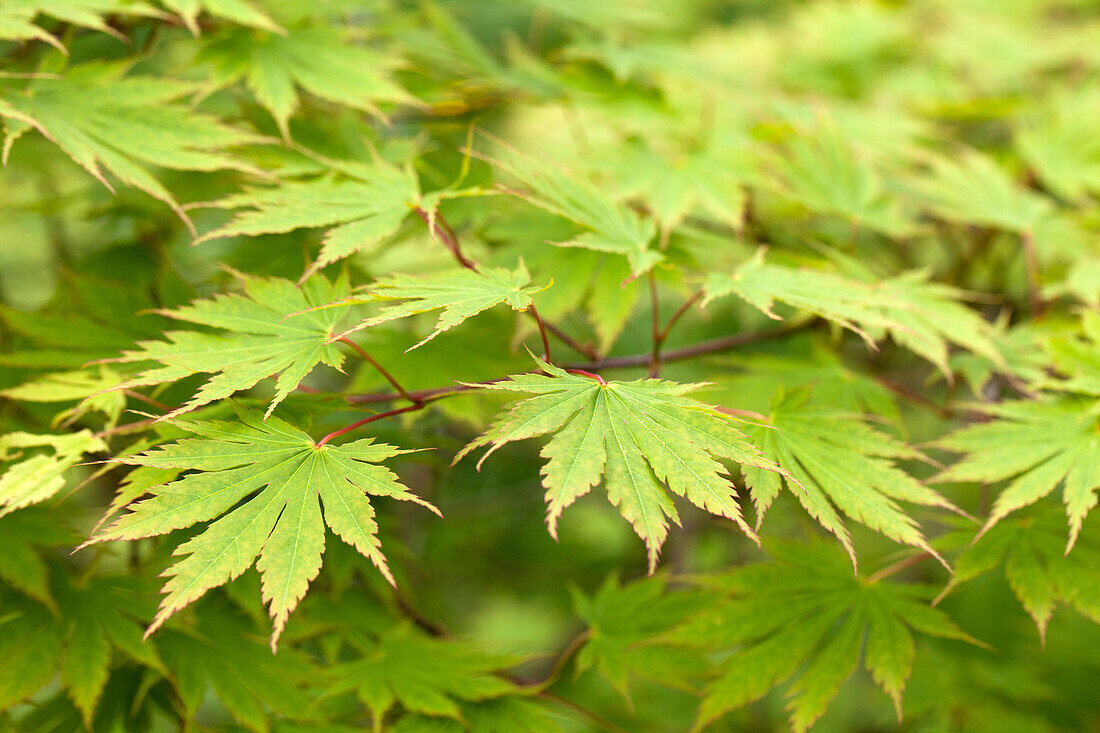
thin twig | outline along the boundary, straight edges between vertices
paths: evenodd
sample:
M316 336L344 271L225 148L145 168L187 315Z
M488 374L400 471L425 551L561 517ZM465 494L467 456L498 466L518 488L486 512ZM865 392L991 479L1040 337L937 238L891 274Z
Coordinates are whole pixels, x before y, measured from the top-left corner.
M784 337L812 326L813 320L800 323L792 324L774 330L744 334L737 334L699 343L692 346L666 352L661 359L664 363L687 360L699 356L729 350L764 341ZM593 370L645 366L650 362L652 354L641 354L629 356L607 358L585 363L567 364L565 368L576 368Z
M352 431L362 426L375 421L405 413L422 409L429 404L430 400L423 400L408 406L376 414L355 422L341 429L334 431L320 439L314 446L320 448L334 438Z
M430 214L418 206L414 211L428 226L432 236L440 241L451 253L461 266L474 271L478 271L477 263L467 257L462 251L458 236L444 216L438 211ZM542 320L533 305L527 311L535 319L538 324L545 348L546 360L550 362L550 351L546 334L548 332L552 334L575 352L592 359L600 357L591 347L581 344L553 324Z
M659 303L656 279L654 272L650 270L647 275L651 304L651 317L652 349L648 372L649 377L654 378L659 376L661 363L660 352L662 341L662 335L660 323Z
M609 720L573 701L560 696L554 693L543 691L538 693L538 697L561 704L581 714L610 733L627 733L629 732Z
M1033 234L1030 230L1025 229L1019 234L1024 253L1027 278L1028 297L1030 316L1034 319L1043 315L1044 307L1041 295L1040 268L1037 250Z
M921 552L902 559L883 568L873 574L867 578L866 584L871 585L905 570L920 564L926 560L933 557L931 553L927 552Z
M606 386L606 382L601 375L581 369L575 368L565 369L569 373L590 378L595 380L600 384Z
M142 402L165 412L171 412L173 408L152 398L135 391L133 390L125 389L121 392L126 396L127 396Z
M157 417L116 426L96 433L94 437L102 439L103 438L122 433L141 430L157 422Z
M393 386L400 396L414 404L418 404L420 401L412 396L398 381L360 346L358 344L346 337L341 337L338 340L354 349L359 355L373 367Z
M551 352L546 327L536 308L533 303L529 306L529 311L536 322L537 323L544 349L544 361L551 364Z
M554 684L571 660L591 637L591 629L585 629L573 637L567 645L559 652L551 669L541 680L524 685L531 689L545 690Z

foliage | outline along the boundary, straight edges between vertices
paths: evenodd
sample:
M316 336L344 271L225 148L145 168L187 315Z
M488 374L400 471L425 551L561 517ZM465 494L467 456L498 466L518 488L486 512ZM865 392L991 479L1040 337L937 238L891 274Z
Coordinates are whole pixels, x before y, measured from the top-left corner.
M607 731L1083 731L1098 727L1100 593L1100 10L1089 0L776 0L556 0L9 0L0 4L0 235L0 731L198 730L537 733Z

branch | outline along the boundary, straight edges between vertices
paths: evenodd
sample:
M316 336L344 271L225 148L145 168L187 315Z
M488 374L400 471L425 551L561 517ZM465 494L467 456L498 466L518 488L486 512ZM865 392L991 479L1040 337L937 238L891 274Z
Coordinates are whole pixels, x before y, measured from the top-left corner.
M663 362L683 361L702 355L734 349L746 345L783 337L810 327L814 321L806 321L763 332L737 335L716 339L669 352L663 358ZM596 378L595 370L645 366L650 362L651 354L639 354L630 356L618 357L564 365L566 371ZM500 382L504 378L483 382L409 392L409 396L416 400L423 400L443 397ZM391 402L402 398L401 394L383 393L368 393L345 396L350 404L369 404Z
M447 248L461 266L474 271L478 271L477 263L465 256L456 233L440 212L429 213L418 206L414 211L429 226L429 232ZM533 305L527 310L538 323L546 354L546 361L550 361L550 351L546 334L550 333L576 352L594 360L600 357L591 347L581 344L554 325L541 319Z
M360 346L346 337L340 337L339 341L352 347L363 359L369 363L396 389L400 396L414 404L418 404L421 401L415 398L385 369Z
M320 448L334 438L352 431L362 426L372 422L397 415L422 409L429 404L430 400L422 400L409 406L376 414L355 422L345 427L335 431L325 436L316 443L315 447Z

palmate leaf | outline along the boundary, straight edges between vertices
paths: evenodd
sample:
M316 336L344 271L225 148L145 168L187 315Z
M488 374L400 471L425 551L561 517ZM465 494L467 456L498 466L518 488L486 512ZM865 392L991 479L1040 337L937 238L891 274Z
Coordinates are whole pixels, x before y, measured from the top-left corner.
M258 637L256 624L228 604L211 600L197 604L194 625L183 629L164 628L158 636L157 645L166 666L171 672L171 683L178 696L183 719L194 720L199 707L213 695L236 720L255 733L271 733L273 713L283 719L302 720L310 717L313 702L302 688L320 677L322 671L311 658L290 646L274 656Z
M914 632L942 638L974 641L943 612L927 605L927 588L900 584L885 580L872 583L853 577L842 555L821 544L809 545L777 540L766 547L779 563L744 566L700 582L726 596L668 635L672 639L712 651L733 650L721 663L723 674L706 689L694 730L700 730L724 714L760 698L775 686L793 678L788 690L788 710L791 728L798 733L811 728L862 660L875 682L892 698L900 720L902 695L915 658Z
M119 459L129 465L194 471L181 478L151 489L152 496L129 506L129 511L84 544L156 536L214 519L205 530L178 547L175 554L186 555L166 571L165 596L146 634L152 633L174 613L203 595L208 590L236 578L255 562L262 578L262 594L274 621L271 643L275 646L288 617L320 569L326 526L369 559L392 584L393 579L381 550L369 495L390 497L435 508L411 494L387 468L375 464L406 451L365 439L338 446L316 444L307 434L281 420L240 409L238 422L200 421L175 423L179 427L199 436Z
M36 78L19 94L0 91L0 117L8 117L3 159L17 139L33 127L53 142L75 162L111 189L106 172L168 204L190 227L190 221L174 196L148 170L155 166L188 171L213 171L231 169L259 173L255 168L225 151L229 148L263 140L259 136L231 128L210 116L195 112L176 101L198 90L197 84L149 76L125 76L129 63L87 63L70 68L63 78Z
M731 274L712 274L704 283L705 303L730 294L735 294L770 317L779 319L772 309L776 301L819 316L857 333L871 345L879 334L887 333L898 343L927 359L949 375L948 343L958 344L999 364L1004 362L994 343L994 328L978 315L958 302L961 292L951 286L927 281L927 273L912 272L874 283L861 282L829 271L793 268L765 263L762 249L755 256L741 265Z
M359 700L369 707L373 719L379 722L396 703L411 713L462 719L460 702L492 699L518 692L518 687L497 673L517 664L518 659L487 653L470 644L457 641L430 638L407 623L383 633L376 641L354 636L350 642L357 648L359 660L336 665L331 671L334 681L329 694L354 691Z
M1025 513L999 523L975 541L969 528L952 533L943 538L943 546L958 546L963 550L955 559L955 573L941 594L940 599L960 585L1003 565L1005 576L1014 594L1034 621L1044 644L1048 623L1058 605L1068 605L1096 623L1100 623L1100 530L1094 519L1089 519L1091 532L1082 536L1071 553L1065 554L1064 521L1057 510L1042 509Z
M396 65L393 54L382 54L354 43L338 30L326 28L297 28L288 32L259 34L239 29L230 30L212 38L204 49L200 58L211 62L215 68L212 83L221 88L242 79L261 105L271 113L284 137L290 139L289 120L300 108L299 88L330 102L381 116L378 103L410 103L414 99L392 80L389 73Z
M965 455L934 478L938 482L994 482L1012 479L998 496L982 529L982 535L1012 512L1039 501L1060 486L1069 522L1069 534L1065 549L1066 555L1073 548L1085 518L1097 502L1096 490L1100 487L1100 404L1091 401L1067 398L1038 401L1007 401L995 404L982 404L977 408L996 419L965 427L937 441L936 446Z
M22 432L16 432L0 435L0 462L5 462L0 477L0 517L21 508L45 501L58 493L66 484L65 474L87 454L108 451L108 444L88 430L82 430L76 433L53 435L39 435ZM43 448L50 452L40 452Z
M534 205L570 220L588 230L571 240L555 243L560 246L579 247L626 256L634 278L646 272L663 259L663 254L649 247L656 235L656 227L653 221L643 219L628 207L617 202L596 186L581 180L546 161L528 155L499 143L497 155L484 159L507 173L529 189L522 197Z
M193 374L206 373L213 374L187 403L163 417L169 418L248 388L276 373L275 394L267 410L268 415L320 362L339 370L344 357L332 341L337 326L349 309L345 306L318 308L348 296L348 283L343 277L331 284L320 275L312 278L300 289L286 279L241 276L245 294L221 294L160 314L178 320L223 330L223 334L195 331L170 331L164 334L168 341L144 341L114 360L121 363L157 362L158 366L146 369L117 388L121 389L172 382Z
M976 151L966 150L960 155L933 158L931 174L917 182L917 187L933 212L947 220L961 224L990 226L1013 232L1029 232L1039 221L1054 209L1051 201L1014 183L1010 176L988 157Z
M532 304L531 296L546 288L529 285L530 275L521 260L517 270L511 271L501 268L480 267L476 270L461 268L426 276L398 275L379 280L363 289L375 299L403 301L385 306L380 313L362 321L343 335L382 323L420 313L441 309L434 331L410 349L417 348L467 319L499 304L506 304L516 311L526 311ZM351 302L371 302L367 300L352 300Z
M841 217L856 226L863 226L891 237L904 237L915 229L913 222L897 205L897 198L888 195L871 163L862 159L833 125L821 125L810 135L798 135L786 143L784 154L773 157L771 166L777 175L783 193L815 213Z
M849 533L838 511L852 519L896 541L922 549L944 562L924 537L917 522L898 505L898 501L959 511L952 503L896 466L895 460L922 458L920 453L868 424L857 416L808 406L808 390L796 390L787 394L781 389L776 393L767 425L748 427L746 433L768 458L783 469L783 474L748 466L743 470L757 514L757 526L784 484L792 492L810 515L841 542L855 567L857 560Z
M418 209L434 212L442 198L480 194L478 189L436 191L422 196L416 174L410 167L399 167L381 160L369 164L350 162L331 162L346 178L324 177L308 181L285 181L273 187L251 189L211 203L215 207L239 211L231 222L196 239L198 243L229 237L283 233L306 228L329 228L322 240L320 254L303 275L302 281L322 267L383 242L397 232L403 222Z
M607 579L592 597L573 591L573 606L588 628L586 642L576 658L577 674L593 669L631 705L630 682L638 679L651 681L665 686L693 691L692 681L712 672L712 664L704 652L681 643L670 643L667 635L694 615L716 602L714 594L693 589L670 592L665 579L659 576L646 578L623 585L613 576Z
M178 13L189 30L197 36L200 31L198 21L200 13L205 12L214 17L224 19L245 26L277 33L284 33L284 30L250 0L160 0L161 4L168 9Z
M678 513L666 488L710 513L731 519L755 542L756 535L743 519L736 491L719 460L729 460L764 472L780 470L754 447L734 425L737 421L715 408L683 396L697 386L650 379L627 382L607 382L568 372L539 360L540 366L549 376L530 374L511 376L508 380L486 386L490 389L536 394L516 405L455 457L456 462L476 448L489 446L478 465L504 444L549 433L555 434L540 453L547 461L542 470L547 504L547 523L551 536L557 537L557 522L563 511L603 479L608 496L646 544L650 573L656 568L659 551L668 533L668 520L679 523Z
M106 22L106 15L158 16L163 14L146 3L115 0L6 0L0 10L0 39L14 41L38 40L46 42L67 53L61 41L34 22L38 16L45 16L61 22L102 32L124 40L123 36Z

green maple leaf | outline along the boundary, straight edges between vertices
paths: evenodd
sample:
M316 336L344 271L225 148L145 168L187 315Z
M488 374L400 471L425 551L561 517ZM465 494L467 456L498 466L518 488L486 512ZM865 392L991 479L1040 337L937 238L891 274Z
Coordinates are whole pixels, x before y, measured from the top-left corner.
M284 648L276 656L257 638L256 625L227 603L203 602L196 608L194 625L182 629L166 628L158 636L158 649L171 675L172 686L178 697L183 719L194 720L200 706L213 695L235 719L256 733L271 733L273 716L295 720L307 719L311 716L313 702L301 688L310 682L315 683L322 673L311 658L292 647Z
M329 166L341 172L343 177L328 176L306 181L284 181L277 186L252 189L209 203L214 207L239 211L231 222L196 239L196 243L243 235L249 236L282 233L309 228L329 228L322 240L320 254L302 276L302 282L320 268L360 251L369 250L394 235L406 219L418 209L434 213L441 200L447 198L480 195L481 189L447 189L421 195L418 179L411 167L400 167L380 160L368 164L344 161L328 161Z
M283 29L253 3L248 0L159 0L165 7L179 14L187 27L194 35L199 35L198 16L204 11L210 15L253 28L278 33L286 33Z
M1082 311L1079 334L1057 334L1047 339L1044 345L1045 357L1040 367L1054 366L1059 376L1055 377L1039 371L1034 383L1038 386L1051 389L1100 397L1100 312Z
M520 402L457 455L456 461L478 447L490 446L477 465L504 444L549 433L555 434L540 453L547 461L542 470L548 508L547 521L551 536L557 537L557 521L564 510L603 479L609 498L646 544L650 573L655 569L659 551L668 533L668 520L679 523L678 513L666 488L706 511L732 520L755 542L757 536L742 518L736 491L719 459L729 460L764 471L779 470L738 431L733 418L683 395L698 386L650 379L627 382L605 382L567 372L539 360L539 365L549 376L533 374L511 376L508 380L486 386L490 389L532 393L536 396Z
M351 642L357 649L360 660L336 665L331 671L335 682L329 692L335 694L351 691L369 708L375 721L380 721L397 702L410 713L462 719L460 701L475 701L491 699L517 692L519 688L496 673L515 664L517 660L510 657L486 653L467 643L430 638L407 623L383 633L377 640L355 636Z
M960 585L1003 565L1004 573L1014 594L1034 621L1044 644L1047 625L1058 604L1070 606L1094 622L1100 623L1100 527L1093 526L1076 544L1073 553L1065 553L1064 522L1058 511L1040 510L1000 522L976 540L968 527L943 537L944 544L963 548L954 563L955 571L940 598Z
M419 347L469 318L497 305L506 304L516 311L526 311L533 303L531 296L546 288L529 285L530 276L522 261L515 271L481 266L476 270L461 268L425 276L409 275L397 275L381 279L363 289L373 297L369 300L354 300L349 302L370 302L374 300L399 300L403 302L385 306L378 314L362 321L343 335L365 328L420 313L437 310L441 311L432 333L408 350Z
M912 272L874 283L861 282L829 271L793 268L765 263L762 248L749 260L737 267L732 274L712 273L704 283L705 303L733 293L772 318L781 319L772 311L776 301L819 316L855 332L872 346L881 334L889 334L895 341L930 361L949 375L948 342L958 344L1001 364L1003 360L993 340L994 330L981 316L957 302L962 292L950 286L927 281L927 273Z
M58 608L49 585L49 571L42 550L73 546L73 532L59 523L56 518L48 512L32 507L0 517L0 534L4 539L4 552L0 553L0 580L47 607L56 614Z
M570 175L548 162L522 153L498 142L499 152L486 160L515 178L530 190L519 195L534 205L570 220L588 230L568 241L557 242L558 246L578 247L625 256L635 277L646 272L663 259L663 254L649 247L657 232L653 221L643 219L628 207L616 201L594 185Z
M669 642L667 634L715 601L713 594L696 590L669 592L664 578L657 576L636 581L624 586L614 577L609 577L592 597L586 597L578 591L573 592L574 607L589 629L584 644L576 659L577 674L593 668L631 705L629 683L634 679L648 680L667 686L693 691L690 681L711 671L712 664L696 649L683 644Z
M700 730L726 712L751 703L785 680L793 680L788 688L788 710L792 730L802 733L814 724L862 660L875 682L892 698L900 720L902 695L915 658L914 631L931 636L976 642L941 611L927 605L926 588L884 581L870 582L853 577L842 556L825 546L773 541L766 546L779 562L773 564L744 566L701 582L724 596L668 636L711 652L732 649L734 653L721 661L722 675L706 688L694 730Z
M103 32L125 41L125 37L106 22L106 15L125 15L154 17L163 15L150 5L139 2L120 2L116 0L5 0L0 12L0 39L15 41L40 40L54 46L63 53L68 53L59 39L34 23L35 19L42 14L59 22Z
M1016 184L1009 175L988 157L974 150L965 150L959 156L933 158L931 174L917 182L917 187L934 213L949 221L970 225L985 225L1013 232L1026 232L1031 230L1054 209L1051 201Z
M143 643L141 626L135 619L144 603L136 604L147 588L125 577L99 576L79 584L68 578L61 578L57 596L62 613L68 624L67 642L61 659L60 680L83 717L86 726L91 730L93 717L110 673L113 651L117 649L134 661L147 668L168 675L154 643Z
M43 403L66 402L80 402L77 406L63 411L55 417L52 424L67 426L92 411L102 412L107 418L106 428L114 427L126 405L126 395L116 391L109 391L119 383L120 377L113 371L101 365L95 371L87 370L45 374L34 378L16 387L0 390L0 395L9 399Z
M372 562L391 584L393 579L379 545L374 510L367 495L386 496L435 508L411 494L387 468L374 464L406 452L369 438L338 446L318 445L305 433L277 418L239 410L240 422L200 421L175 423L181 428L199 436L119 459L129 465L195 471L175 481L151 488L151 497L130 506L129 511L84 544L155 536L215 519L205 530L180 546L175 553L187 556L167 569L166 595L146 634L152 633L176 612L212 589L237 577L255 562L262 578L262 595L275 622L271 641L273 649L289 616L320 569L326 526Z
M0 517L21 508L42 502L56 495L66 484L65 474L88 453L104 452L108 450L108 444L88 430L82 430L76 433L55 435L37 435L24 432L13 432L0 436L0 462L5 462L0 477ZM51 452L37 452L46 448Z
M149 76L125 76L129 63L86 63L72 68L61 78L35 78L21 94L0 92L0 117L8 117L4 148L4 160L15 141L31 128L39 131L94 177L112 190L106 172L166 203L190 226L190 221L177 200L148 170L152 166L194 171L238 170L259 173L256 169L224 150L262 140L259 136L230 128L213 117L195 112L176 100L198 90L197 84Z
M786 143L783 155L774 156L771 166L777 175L782 192L813 212L840 217L855 225L866 227L891 237L904 237L915 229L912 220L897 206L897 198L886 193L876 170L852 148L834 125L821 125L810 135L795 136Z
M252 387L265 378L277 373L275 394L267 410L268 415L320 362L339 370L345 358L333 342L336 326L347 313L348 307L319 308L349 295L344 277L331 284L321 276L311 278L300 289L286 279L241 276L245 294L222 294L175 309L159 312L169 318L223 330L221 334L196 331L170 331L164 334L168 341L144 341L114 360L121 363L157 362L158 366L147 369L121 385L119 389L173 382L192 374L205 373L213 374L186 404L163 417L171 417Z
M917 522L898 505L898 501L959 511L952 503L896 466L894 460L922 458L920 453L873 427L855 415L807 406L808 390L797 390L787 393L780 389L775 395L767 425L752 426L745 431L765 456L783 469L783 474L748 466L743 470L757 514L757 527L784 484L819 524L837 537L856 566L857 560L848 530L837 510L852 519L896 541L922 549L944 562L924 537Z
M1076 541L1085 518L1097 502L1096 491L1100 486L1100 404L1068 398L1059 400L1029 401L1008 401L996 404L981 404L978 409L998 419L965 427L937 441L936 446L965 455L934 478L937 482L960 481L989 482L1012 480L997 497L980 533L984 533L1012 512L1039 501L1061 486L1069 524L1069 534L1065 549L1067 555Z
M326 28L300 28L285 32L259 35L250 31L235 29L215 36L203 50L201 58L212 62L215 69L212 82L221 88L242 79L260 104L271 113L285 138L290 139L289 120L300 108L299 89L336 104L360 110L381 117L377 104L385 102L408 103L414 99L392 80L389 73L396 65L393 54L382 54L360 45L353 45L339 30Z
M1096 122L1100 114L1100 107L1096 102L1097 86L1089 84L1082 88L1062 91L1049 103L1040 107L1040 114L1016 131L1015 142L1021 156L1051 190L1071 201L1085 201L1089 192L1100 193L1100 132Z

